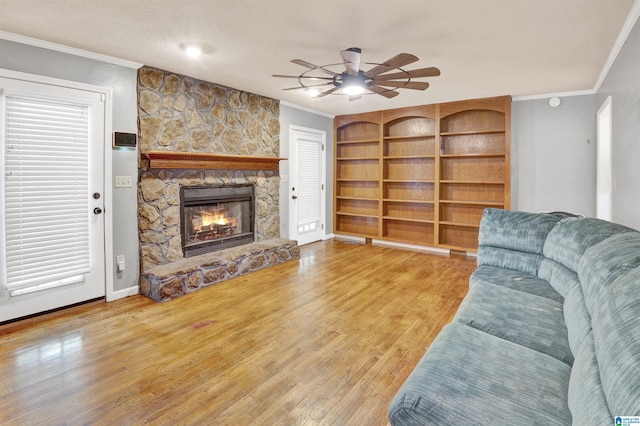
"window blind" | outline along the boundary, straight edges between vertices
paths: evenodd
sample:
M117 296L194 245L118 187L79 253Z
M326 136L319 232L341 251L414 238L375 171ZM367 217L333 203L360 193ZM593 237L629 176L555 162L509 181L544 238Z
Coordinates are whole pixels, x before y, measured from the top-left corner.
M7 290L13 295L81 281L90 268L89 243L88 145L89 141L89 112L87 106L27 97L14 97L6 95L5 99L4 134L4 231L5 241Z
M321 199L322 195L321 184L321 166L320 162L322 146L320 142L312 140L307 140L300 138L297 146L298 152L298 178L300 182L304 182L304 184L299 186L298 209L298 229L300 233L316 230L319 226L321 219Z

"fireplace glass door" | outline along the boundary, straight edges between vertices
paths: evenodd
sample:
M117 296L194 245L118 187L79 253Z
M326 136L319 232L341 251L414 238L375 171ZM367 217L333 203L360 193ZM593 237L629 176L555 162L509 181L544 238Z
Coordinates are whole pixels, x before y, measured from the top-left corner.
M230 187L209 187L183 188L182 209L182 240L185 257L253 242L253 187Z

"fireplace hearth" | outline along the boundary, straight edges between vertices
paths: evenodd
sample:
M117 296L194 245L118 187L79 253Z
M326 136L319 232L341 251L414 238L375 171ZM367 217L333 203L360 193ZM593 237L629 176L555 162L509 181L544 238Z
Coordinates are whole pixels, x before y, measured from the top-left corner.
M254 221L254 188L252 184L246 185L196 186L184 186L180 188L180 206L182 247L184 258L250 243L255 240Z

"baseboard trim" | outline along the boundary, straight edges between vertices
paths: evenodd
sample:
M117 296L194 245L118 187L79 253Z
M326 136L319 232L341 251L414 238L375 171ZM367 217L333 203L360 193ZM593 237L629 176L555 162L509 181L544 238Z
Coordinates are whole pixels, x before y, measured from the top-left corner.
M331 239L333 239L337 236L335 234L331 233L332 234L327 234L323 237L323 241Z
M137 286L133 286L128 288L111 292L107 295L106 300L108 302L114 301L123 298L139 294L139 287Z
M350 235L334 234L334 239L338 240L342 240L355 242L363 244L367 243L366 242L366 238L364 237L352 236Z
M371 244L375 245L386 246L411 250L428 252L438 254L449 255L451 250L447 249L433 247L417 245L381 240L373 239Z

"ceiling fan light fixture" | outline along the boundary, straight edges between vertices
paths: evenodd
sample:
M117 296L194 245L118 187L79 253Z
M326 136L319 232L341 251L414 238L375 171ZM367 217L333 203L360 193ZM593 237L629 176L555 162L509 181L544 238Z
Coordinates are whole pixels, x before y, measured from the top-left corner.
M320 90L319 90L315 88L307 88L306 91L309 97L316 97L320 94Z
M352 82L352 84L345 86L342 87L342 91L346 94L352 96L360 95L364 93L365 89L364 87L358 84L353 84Z
M307 70L298 75L288 75L274 74L273 77L297 79L300 86L282 89L287 90L304 89L311 97L324 97L331 94L342 95L347 95L350 101L361 99L363 94L377 94L387 98L392 98L399 95L399 89L426 90L430 83L413 80L422 77L435 77L440 75L440 70L434 67L406 70L402 68L419 60L417 56L406 53L400 53L381 63L373 63L361 62L361 48L350 48L341 51L342 63L331 64L319 66L300 59L293 59L292 63L305 67ZM359 68L361 64L376 65L365 72ZM336 72L331 68L341 64L346 71ZM322 87L317 94L308 87ZM321 81L317 84L307 84L316 81Z

